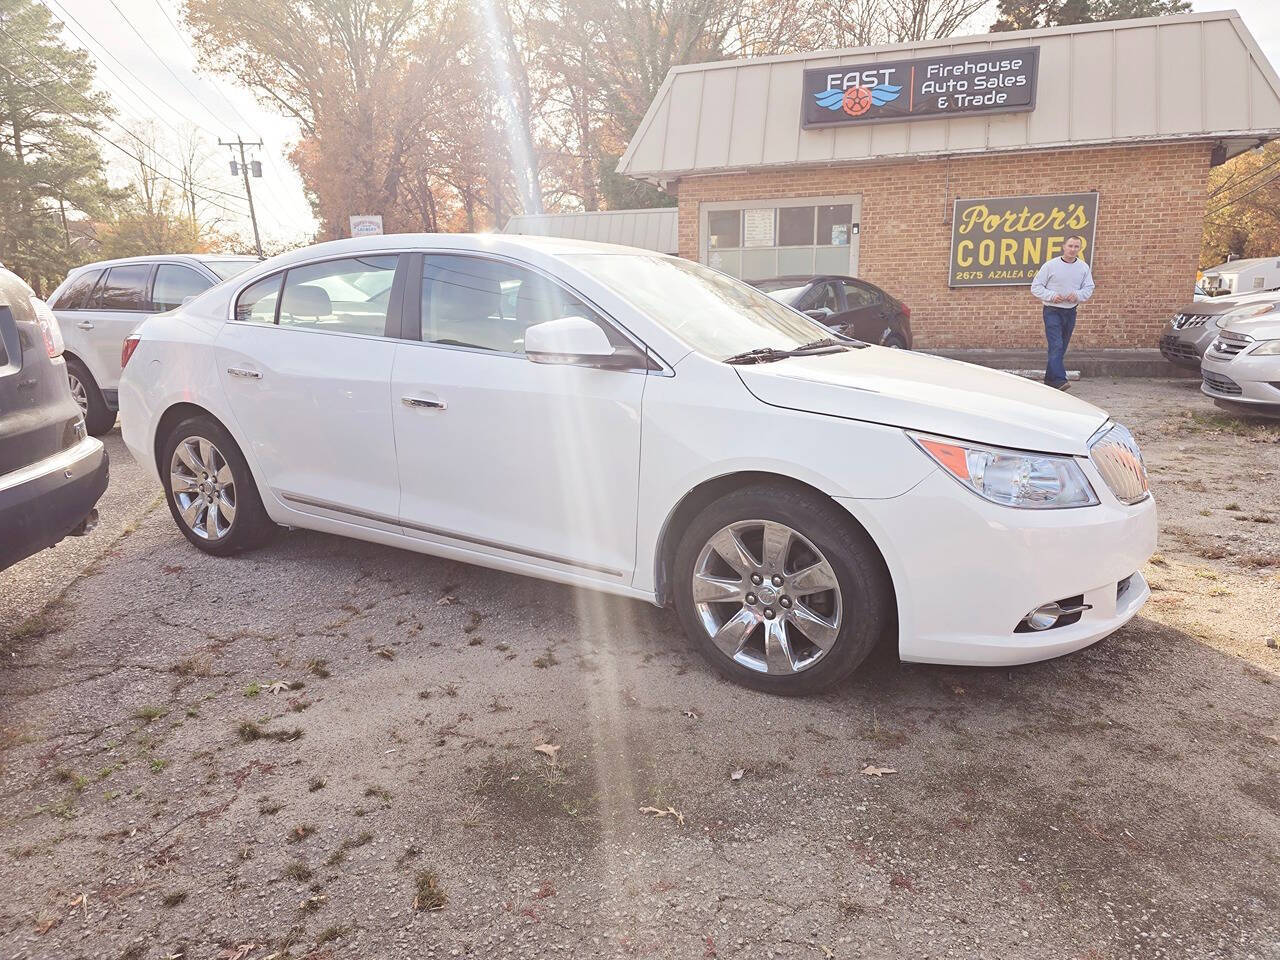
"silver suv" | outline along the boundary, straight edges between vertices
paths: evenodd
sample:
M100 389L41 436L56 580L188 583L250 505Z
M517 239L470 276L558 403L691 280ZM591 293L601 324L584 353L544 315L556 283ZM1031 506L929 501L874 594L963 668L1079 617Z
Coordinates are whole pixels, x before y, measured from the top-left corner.
M239 273L258 262L253 257L181 254L135 257L89 264L73 269L49 299L64 334L67 372L72 394L82 410L89 434L97 436L107 432L115 423L122 348L126 337L147 316L177 308L187 299Z

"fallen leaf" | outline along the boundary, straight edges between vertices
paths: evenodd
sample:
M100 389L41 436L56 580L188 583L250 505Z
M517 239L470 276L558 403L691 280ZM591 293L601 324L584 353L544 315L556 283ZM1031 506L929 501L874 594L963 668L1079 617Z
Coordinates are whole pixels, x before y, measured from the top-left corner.
M265 688L270 694L277 694L291 690L292 688L291 684L286 681L278 680L270 683Z
M820 944L819 946L823 953L825 960L834 960L835 954L830 948L825 945Z
M257 943L243 943L234 948L226 948L218 954L219 960L243 960L258 948Z
M955 686L952 691L957 695L964 695L965 691L963 687Z
M394 653L389 647L382 647L375 651L377 655L385 659L390 660L394 660Z
M697 720L701 718L698 713L691 709L687 710L683 711L683 715L687 718Z
M743 768L738 768L731 773L730 777L732 781L739 781L743 778L745 771Z
M454 605L459 603L458 597L451 595L447 595L437 600L437 605L441 606Z
M675 819L680 826L684 826L684 815L680 812L669 806L665 809L648 806L639 808L639 812L653 816L657 818L663 818L670 817Z
M861 774L869 776L880 777L889 774L895 774L899 771L893 768L879 767L872 765L865 765L860 771Z
M548 743L544 743L534 747L535 752L541 753L545 755L554 763L562 746Z

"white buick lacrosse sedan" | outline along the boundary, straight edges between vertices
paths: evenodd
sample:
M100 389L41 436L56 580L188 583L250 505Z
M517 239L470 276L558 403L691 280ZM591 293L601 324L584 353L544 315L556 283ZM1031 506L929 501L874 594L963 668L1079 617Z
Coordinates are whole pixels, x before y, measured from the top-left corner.
M157 471L179 530L199 549L224 556L262 543L279 525L313 529L675 606L692 641L715 667L739 682L777 693L808 693L848 677L882 635L895 630L901 659L950 664L1015 664L1060 655L1097 641L1131 619L1150 593L1138 568L1155 548L1156 514L1139 448L1129 431L1086 402L1006 373L843 339L742 282L686 260L623 247L517 236L392 235L325 243L271 259L167 314L147 319L126 344L120 398L125 440L136 459Z

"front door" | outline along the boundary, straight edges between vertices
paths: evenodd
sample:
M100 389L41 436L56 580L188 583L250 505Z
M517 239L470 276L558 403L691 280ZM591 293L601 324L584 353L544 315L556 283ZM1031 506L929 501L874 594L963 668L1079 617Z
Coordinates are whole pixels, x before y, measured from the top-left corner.
M887 306L882 293L874 287L854 280L845 280L840 284L845 302L839 321L851 336L868 343L879 344L883 341L887 322Z
M584 316L598 323L617 344L625 341L609 324L557 284L509 261L461 255L427 254L423 260L420 306L421 342L401 342L397 347L391 394L401 482L401 521L406 534L466 547L615 582L629 583L634 566L642 393L648 378L641 372L534 363L523 355L524 330L531 324L563 316Z
M390 382L396 344L385 335L392 287L400 257L394 254L347 257L300 266L264 279L245 289L236 300L235 319L223 325L214 347L218 373L249 453L266 485L291 508L344 521L390 529L398 527L399 485L391 418Z

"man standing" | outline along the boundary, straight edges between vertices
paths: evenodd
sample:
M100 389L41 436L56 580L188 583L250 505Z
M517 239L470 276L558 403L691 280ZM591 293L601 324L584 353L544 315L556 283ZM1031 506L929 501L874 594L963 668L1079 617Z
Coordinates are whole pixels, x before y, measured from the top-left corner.
M1075 324L1077 306L1091 297L1094 291L1094 283L1089 265L1079 255L1083 245L1083 237L1073 236L1066 240L1062 255L1047 262L1040 268L1031 286L1031 293L1042 302L1048 356L1044 381L1048 385L1064 390L1069 388L1065 367L1065 356Z

